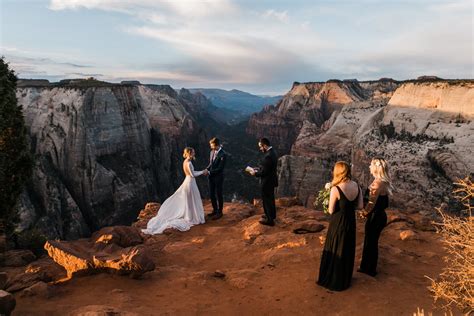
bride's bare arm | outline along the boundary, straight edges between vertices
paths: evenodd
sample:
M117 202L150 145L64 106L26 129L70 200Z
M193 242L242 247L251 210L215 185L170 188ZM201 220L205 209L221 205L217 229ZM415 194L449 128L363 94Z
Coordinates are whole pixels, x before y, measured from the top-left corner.
M203 171L194 171L194 168L192 163L190 162L189 161L187 165L186 163L187 173L192 177L197 177L203 174L205 172Z

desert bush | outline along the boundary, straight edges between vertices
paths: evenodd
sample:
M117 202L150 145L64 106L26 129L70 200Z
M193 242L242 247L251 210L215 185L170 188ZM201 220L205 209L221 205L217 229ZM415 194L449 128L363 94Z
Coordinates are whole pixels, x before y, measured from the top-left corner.
M473 197L474 185L471 179L467 178L455 183L456 188L453 192L455 198L459 200L464 206L464 213L460 216L452 216L440 208L436 208L442 220L435 224L437 228L437 233L441 235L447 254L443 259L446 264L438 278L436 280L429 278L431 281L429 288L436 302L442 302L442 307L447 310L453 307L460 308L464 313L469 314L474 313L474 219L472 215L473 207L472 203L474 196Z

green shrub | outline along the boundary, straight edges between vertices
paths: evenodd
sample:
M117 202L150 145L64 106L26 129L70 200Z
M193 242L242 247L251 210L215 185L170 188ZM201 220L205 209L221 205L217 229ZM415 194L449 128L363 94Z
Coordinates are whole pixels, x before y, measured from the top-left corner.
M17 203L24 185L30 178L32 167L32 157L29 151L29 147L22 109L17 103L16 92L16 84L17 80L16 76L2 57L0 60L0 226L4 227L4 231L8 239L13 232L14 226L17 219Z

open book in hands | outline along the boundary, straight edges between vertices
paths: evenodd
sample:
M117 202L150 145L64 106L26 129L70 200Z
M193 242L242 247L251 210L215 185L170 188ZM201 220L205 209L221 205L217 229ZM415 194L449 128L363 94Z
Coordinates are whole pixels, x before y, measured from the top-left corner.
M245 169L245 171L253 175L258 171L258 168L255 168L248 166Z

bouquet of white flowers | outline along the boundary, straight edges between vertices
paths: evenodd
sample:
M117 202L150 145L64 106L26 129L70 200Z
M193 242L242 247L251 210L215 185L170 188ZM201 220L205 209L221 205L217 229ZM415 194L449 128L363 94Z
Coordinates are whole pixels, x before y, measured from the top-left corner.
M323 211L325 214L329 214L328 208L329 206L329 202L331 187L331 183L326 183L324 188L320 190L317 194L314 205L316 208L316 205L320 205L323 207Z

